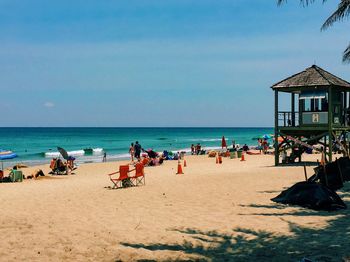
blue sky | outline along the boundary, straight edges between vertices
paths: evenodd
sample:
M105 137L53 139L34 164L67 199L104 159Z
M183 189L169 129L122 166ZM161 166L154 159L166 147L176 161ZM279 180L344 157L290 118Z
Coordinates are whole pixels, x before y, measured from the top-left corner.
M348 23L340 23L324 32L320 31L321 24L336 7L336 1L329 1L325 4L317 3L308 7L302 7L297 0L291 0L285 5L278 7L275 0L143 0L103 0L99 1L81 0L72 1L22 0L0 0L0 109L2 113L0 126L273 126L273 94L270 88L272 84L315 63L325 69L348 80L350 66L341 63L342 52L348 44Z

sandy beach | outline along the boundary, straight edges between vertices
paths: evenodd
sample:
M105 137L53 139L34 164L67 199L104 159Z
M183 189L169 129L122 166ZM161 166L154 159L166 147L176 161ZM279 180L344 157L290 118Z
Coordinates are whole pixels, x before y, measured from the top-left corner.
M22 183L0 183L1 217L0 235L1 233L0 253L1 261L25 260L30 261L126 261L146 260L263 261L298 261L305 256L320 261L339 261L343 258L350 257L349 211L319 212L296 207L289 207L273 203L269 200L286 187L304 179L303 167L273 167L273 155L246 156L247 161L242 162L237 159L224 159L222 165L215 164L215 159L204 156L186 156L187 166L184 170L185 175L175 175L178 161L166 161L162 166L146 168L146 186L114 190L107 188L112 185L106 174L115 171L121 162L112 162L81 165L72 176L46 176L36 180L26 180ZM349 193L340 193L346 203L350 201ZM29 175L36 167L23 169L24 175ZM41 166L46 175L49 170L48 166ZM312 167L308 167L308 173L312 175ZM314 161L317 155L308 157Z

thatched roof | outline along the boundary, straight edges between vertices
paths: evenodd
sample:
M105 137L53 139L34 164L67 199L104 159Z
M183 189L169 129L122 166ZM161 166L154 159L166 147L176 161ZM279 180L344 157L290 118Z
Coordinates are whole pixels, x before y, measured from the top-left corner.
M301 72L291 76L273 85L271 88L275 90L275 89L283 91L287 91L292 89L304 87L313 87L311 88L320 87L325 87L330 86L348 88L350 89L350 83L334 75L315 65L313 65Z

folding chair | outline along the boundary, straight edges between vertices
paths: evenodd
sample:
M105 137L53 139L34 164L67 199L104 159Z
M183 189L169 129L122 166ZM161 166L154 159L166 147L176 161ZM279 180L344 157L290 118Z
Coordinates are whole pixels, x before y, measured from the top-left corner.
M135 175L135 176L130 177L132 182L134 186L137 186L141 184L145 185L145 181L144 166L142 163L137 163L135 167L136 168L130 171L136 170Z
M129 174L129 165L123 165L119 166L119 171L109 174L110 179L114 185L113 188L122 188L123 186L123 181L129 179L128 172ZM119 173L119 177L117 178L112 178L111 176L118 173Z

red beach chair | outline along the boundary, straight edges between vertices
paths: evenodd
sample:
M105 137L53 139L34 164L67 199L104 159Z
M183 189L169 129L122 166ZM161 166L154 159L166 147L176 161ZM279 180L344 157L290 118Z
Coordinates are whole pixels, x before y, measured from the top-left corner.
M132 182L134 186L137 186L141 184L141 185L145 185L145 180L144 167L143 163L137 163L135 167L136 168L130 171L136 170L135 171L135 176L130 177Z
M119 167L119 171L109 174L110 179L114 185L113 188L122 188L123 186L123 181L129 179L128 173L130 172L129 169L129 165L122 165L120 166ZM117 178L112 178L111 176L118 173L119 173L119 177Z

